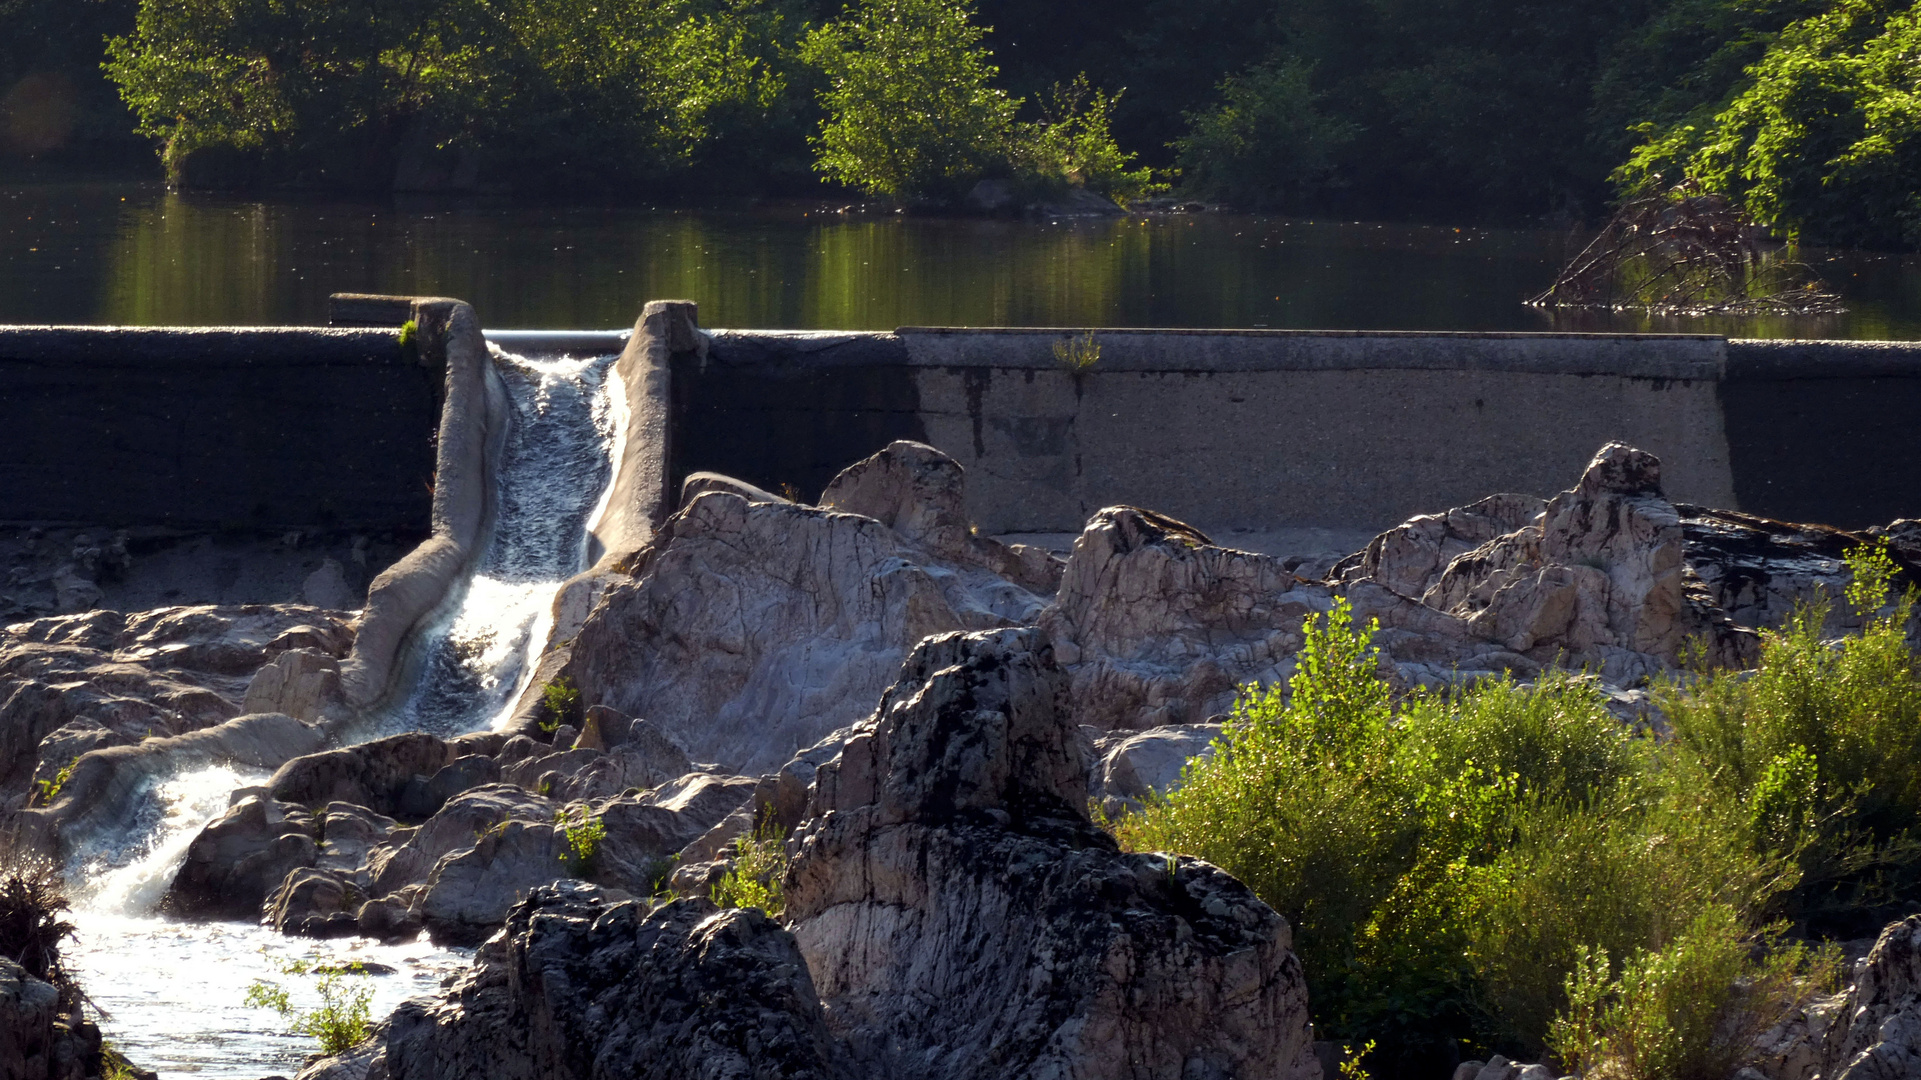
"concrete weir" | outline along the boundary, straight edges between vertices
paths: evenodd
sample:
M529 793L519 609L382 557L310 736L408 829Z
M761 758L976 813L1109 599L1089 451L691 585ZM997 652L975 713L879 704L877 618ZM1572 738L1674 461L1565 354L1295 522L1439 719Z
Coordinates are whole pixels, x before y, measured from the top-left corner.
M1074 533L1100 507L1125 502L1171 514L1219 534L1317 528L1354 536L1497 491L1551 495L1610 439L1658 454L1673 499L1852 528L1921 514L1921 345L1882 342L1732 341L1718 337L1484 333L904 328L889 333L700 330L692 302L650 302L632 331L483 331L472 307L449 299L337 296L332 329L127 330L114 328L0 328L0 524L71 522L113 526L244 523L282 529L344 524L414 529L430 538L372 582L355 650L342 672L347 703L363 714L387 704L404 678L410 642L464 580L491 529L499 445L508 418L487 341L521 353L616 354L614 471L605 504L589 524L592 568L561 587L533 691L567 660L565 644L614 574L654 536L690 472L714 471L811 501L838 470L900 437L933 443L968 468L970 512L983 533ZM1075 341L1093 362L1071 370L1056 354Z

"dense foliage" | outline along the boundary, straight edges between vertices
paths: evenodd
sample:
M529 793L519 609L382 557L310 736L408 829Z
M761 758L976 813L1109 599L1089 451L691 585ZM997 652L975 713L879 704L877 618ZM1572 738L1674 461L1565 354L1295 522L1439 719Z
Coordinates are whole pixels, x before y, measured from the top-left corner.
M1921 243L1911 56L1921 15L1905 0L1643 0L1571 5L1509 0L654 0L651 0L0 0L0 141L18 155L137 129L155 140L175 175L190 182L265 182L390 188L500 185L660 193L809 191L820 179L893 199L948 201L983 177L1044 189L1080 185L1128 198L1150 190L1149 165L1188 194L1246 205L1344 213L1598 216L1611 199L1680 183L1733 198L1762 222L1807 238L1889 246Z
M1371 627L1354 626L1345 604L1307 627L1309 640L1288 690L1249 688L1213 758L1190 763L1179 789L1115 828L1131 848L1189 852L1228 868L1292 921L1318 1030L1352 1045L1377 1042L1375 1066L1398 1076L1492 1050L1534 1058L1549 1052L1620 1077L1727 1077L1750 1044L1727 1033L1765 1028L1833 975L1833 955L1778 940L1782 919L1816 934L1872 935L1895 903L1914 900L1921 807L1921 668L1905 636L1912 601L1888 604L1889 563L1872 552L1859 557L1852 601L1869 614L1866 631L1837 647L1821 641L1818 605L1769 638L1758 675L1705 674L1665 686L1661 700L1675 733L1661 742L1623 727L1583 677L1550 673L1529 686L1493 681L1445 700L1422 693L1397 699L1378 670Z
M1825 12L1790 24L1746 71L1727 100L1707 102L1663 128L1648 127L1649 138L1616 174L1625 187L1647 190L1685 178L1738 199L1757 220L1791 236L1868 245L1921 243L1921 99L1917 99L1917 49L1921 49L1921 5L1907 6L1887 0L1841 0Z

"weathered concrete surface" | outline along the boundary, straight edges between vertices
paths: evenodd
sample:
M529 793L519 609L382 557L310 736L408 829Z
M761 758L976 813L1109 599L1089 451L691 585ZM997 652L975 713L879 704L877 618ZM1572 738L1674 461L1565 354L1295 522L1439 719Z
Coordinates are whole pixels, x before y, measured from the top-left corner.
M886 440L927 441L956 458L973 475L968 513L984 533L1071 531L1102 505L1144 505L1220 533L1305 527L1381 529L1435 505L1462 505L1497 490L1546 497L1606 441L1623 441L1662 458L1670 496L1685 502L1855 527L1921 513L1921 496L1907 480L1921 470L1921 453L1902 433L1921 408L1921 350L1904 343L1750 342L1699 336L1195 330L1099 330L1100 360L1085 373L1063 371L1051 349L1080 330L904 328L892 334L721 331L706 358L674 367L673 476L713 469L775 492L785 484L804 492Z
M372 581L356 646L341 669L341 692L347 706L363 712L378 707L392 691L414 631L439 606L479 554L494 511L493 479L510 409L504 386L495 370L475 312L462 301L421 299L413 305L425 354L445 356L446 383L433 486L432 537Z
M1735 499L1714 380L1554 371L1516 363L1502 368L1310 367L1215 371L1102 369L1078 376L1057 369L937 368L917 372L929 441L954 455L972 474L994 478L972 486L970 512L985 532L1056 530L1116 502L1140 505L1212 527L1387 525L1433 505L1461 505L1492 491L1553 492L1602 442L1624 440L1674 463L1669 483L1679 499L1726 506Z

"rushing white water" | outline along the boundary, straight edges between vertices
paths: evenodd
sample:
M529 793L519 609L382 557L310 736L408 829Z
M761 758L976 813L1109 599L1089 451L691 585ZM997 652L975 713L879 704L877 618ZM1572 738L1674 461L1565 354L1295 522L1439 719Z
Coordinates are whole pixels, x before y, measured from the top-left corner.
M496 367L507 387L515 410L498 471L497 511L491 544L465 589L427 634L421 675L414 690L387 728L453 734L485 727L511 705L532 669L531 654L543 645L557 586L585 568L589 520L599 513L611 474L610 458L616 415L607 372L615 357L533 359L495 351Z
M374 992L369 1015L382 1018L405 998L435 991L442 979L464 966L471 951L442 949L423 942L384 947L362 940L323 942L286 937L255 924L180 922L153 913L194 836L226 807L231 790L265 778L218 766L189 771L156 786L153 802L160 814L158 827L117 854L98 854L71 880L84 885L73 916L80 932L64 953L92 1000L105 1012L103 1027L109 1039L131 1059L168 1077L252 1079L277 1072L292 1075L315 1047L311 1038L290 1034L287 1021L274 1012L245 1005L247 990L258 979L286 987L295 1006L307 1010L319 1004L313 978L286 977L280 969L294 959L372 962L395 969L395 974L366 977L364 983Z
M244 1003L247 991L257 979L276 982L302 1010L319 1004L313 980L281 972L292 959L362 961L396 969L365 980L373 992L370 1016L381 1019L406 997L432 993L471 958L471 950L440 949L423 940L385 947L360 939L326 942L286 937L252 923L193 923L164 918L155 911L195 836L228 808L230 792L265 779L226 766L188 771L155 785L141 812L114 835L97 836L74 858L69 879L82 888L73 917L79 933L65 954L91 997L106 1013L102 1026L110 1040L134 1061L167 1077L255 1078L274 1073L294 1074L315 1047L312 1039L290 1033L285 1017ZM534 359L494 351L494 360L514 407L497 478L497 510L491 543L469 582L428 632L416 687L382 727L447 734L484 728L511 707L547 634L557 586L586 567L587 530L605 506L618 406L607 377L613 357Z

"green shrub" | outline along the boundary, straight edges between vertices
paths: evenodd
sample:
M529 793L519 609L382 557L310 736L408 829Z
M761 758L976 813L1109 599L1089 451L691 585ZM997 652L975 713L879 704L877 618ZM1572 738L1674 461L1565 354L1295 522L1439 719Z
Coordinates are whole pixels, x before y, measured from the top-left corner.
M275 964L284 976L313 976L320 999L319 1007L304 1011L293 1005L288 990L275 983L259 979L247 992L245 1002L248 1006L272 1009L291 1021L290 1028L294 1033L315 1038L323 1055L338 1055L364 1041L370 1033L370 1009L373 993L371 985L366 982L361 965L317 965L301 959Z
M60 960L61 943L74 934L76 927L63 916L72 906L56 866L44 857L13 847L0 848L0 953L20 964L31 976L48 982L61 990L64 1000L73 1001L79 992Z
M970 22L971 6L956 0L861 0L845 18L812 31L802 47L802 58L825 73L827 85L820 96L826 115L816 142L817 169L829 179L894 199L957 194L1003 159L1019 103L991 85L998 72L981 40L986 31Z
M34 805L41 806L48 806L52 804L71 777L80 757L76 756L60 769L53 778L36 782Z
M1565 986L1570 1006L1552 1025L1549 1042L1560 1059L1592 1080L1722 1080L1763 1057L1756 1046L1759 1037L1838 983L1842 968L1839 950L1768 940L1758 960L1741 916L1730 906L1706 907L1665 949L1640 951L1628 957L1612 980L1607 950L1581 948Z
M542 701L545 715L540 724L541 730L551 734L564 724L573 723L580 715L580 692L570 678L561 675L544 685L542 692Z
M1670 766L1713 794L1717 803L1743 808L1750 840L1758 851L1797 861L1802 879L1778 913L1797 919L1844 917L1848 909L1913 885L1921 864L1921 667L1907 637L1915 595L1893 593L1893 564L1884 551L1871 547L1849 556L1854 578L1846 597L1864 629L1836 643L1823 639L1827 603L1804 604L1778 632L1767 632L1759 670L1751 673L1717 673L1661 687L1660 702L1673 727L1676 752Z
M1109 95L1091 86L1084 73L1068 84L1055 86L1042 105L1043 118L1038 122L1014 125L1009 134L1008 154L1014 172L1033 188L1059 188L1084 187L1123 204L1166 190L1167 185L1154 181L1152 169L1131 167L1137 155L1121 150L1111 132L1112 113L1121 95Z
M590 877L595 870L600 847L605 835L605 825L601 817L584 806L564 808L556 814L555 827L562 835L567 849L559 858L568 864L570 874L582 878Z
M1662 127L1651 123L1638 127L1645 141L1613 175L1623 192L1644 194L1686 179L1737 201L1760 223L1786 234L1823 242L1882 246L1921 243L1921 188L1915 178L1921 165L1921 107L1912 90L1912 55L1921 44L1921 10L1880 0L1841 0L1784 28L1738 82L1730 98L1708 104Z
M1530 687L1496 679L1445 698L1416 692L1397 701L1379 671L1372 626L1356 626L1344 600L1325 619L1310 619L1290 690L1252 688L1243 695L1212 759L1191 761L1177 790L1114 827L1129 848L1193 853L1234 873L1292 922L1320 1032L1342 1042L1376 1041L1383 1069L1397 1074L1433 1068L1477 1047L1538 1055L1581 947L1658 948L1707 906L1721 904L1748 915L1792 880L1792 869L1753 850L1742 813L1714 808L1700 793L1667 784L1647 743L1609 715L1593 685L1579 677L1549 672Z
M716 905L726 908L758 908L771 917L778 918L784 910L782 882L788 860L785 848L786 830L778 828L763 816L751 833L738 837L735 842L734 868L712 886L711 898Z

